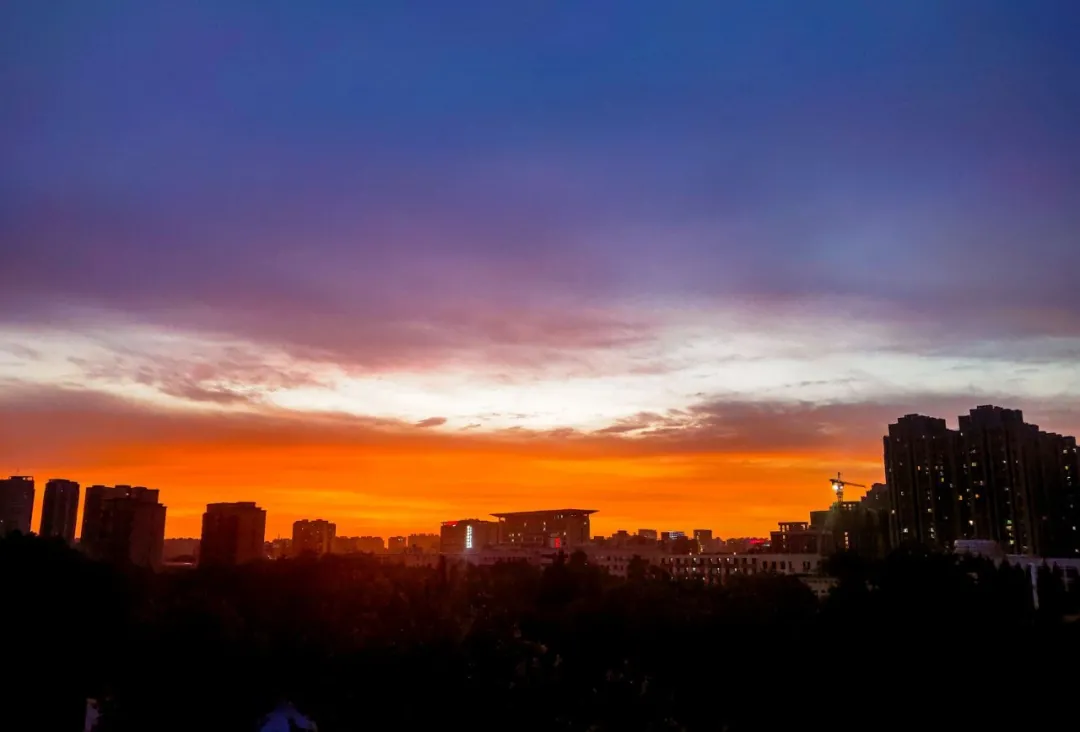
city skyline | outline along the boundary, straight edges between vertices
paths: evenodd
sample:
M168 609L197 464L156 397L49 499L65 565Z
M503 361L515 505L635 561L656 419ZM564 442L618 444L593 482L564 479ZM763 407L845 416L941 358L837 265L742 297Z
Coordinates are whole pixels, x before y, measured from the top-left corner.
M1045 453L1037 453L1049 447L1052 461L1064 447L1071 457L1049 469L1056 472L1055 477L1045 474L1014 478L1027 496L1030 490L1046 496L1060 496L1061 500L1070 500L1069 516L1076 501L1075 487L1078 476L1067 471L1080 472L1080 466L1076 466L1076 437L1071 435L1063 435L1028 422L1022 410L992 405L979 405L954 418L912 413L897 416L886 424L882 436L876 441L885 448L878 459L878 469L883 477L861 485L853 481L850 473L846 474L847 483L857 485L858 493L848 492L843 500L854 501L870 493L872 488L893 486L898 490L911 490L911 481L916 480L913 469L934 468L933 475L925 474L928 484L939 494L935 496L928 493L926 499L909 498L909 501L926 501L919 506L902 501L894 504L897 514L892 541L894 545L905 538L908 533L903 527L913 520L908 512L915 510L914 516L920 516L927 506L932 506L933 522L936 527L942 521L948 526L963 524L964 529L943 529L939 537L931 530L915 529L910 535L919 542L932 546L940 546L942 541L950 543L956 539L991 539L1005 543L1006 537L999 535L1000 527L971 520L971 530L967 529L969 515L965 514L962 521L958 512L973 510L959 505L970 500L976 478L961 479L961 472L968 473L964 456L976 450L969 445L961 449L960 437L965 430L972 431L971 421L978 416L982 419L1001 420L1001 414L1017 433L1045 438L1040 447L1022 447L1018 442L1016 446L1004 447L1003 455L1034 468L1037 462L1046 459ZM337 533L338 516L331 514L319 517L310 511L296 515L274 516L272 521L266 521L267 511L256 506L251 501L240 500L233 502L212 501L204 506L204 513L200 513L199 531L185 534L167 521L165 525L165 539L193 538L205 531L206 512L216 509L251 509L261 513L260 524L266 539L295 537L298 525L327 525L331 533L325 541L328 547L336 536L376 536L388 539L404 540L409 535L426 535L431 527L411 526L403 530L369 522L346 522L344 530ZM826 498L814 497L806 509L797 509L786 515L779 509L763 521L762 528L747 532L728 529L703 519L700 515L684 523L658 522L652 517L636 525L650 525L650 532L667 534L673 532L683 536L690 532L697 541L699 530L704 529L710 538L715 531L719 538L765 536L773 532L777 522L789 522L791 516L808 513L820 513L834 503L828 499L837 497L825 486L835 489L833 476L822 476L818 492ZM104 493L128 494L132 491L143 492L148 490L156 496L159 490L120 484L114 488L108 485L87 485L87 499L100 501L98 495ZM44 525L42 491L34 491L34 476L12 476L10 481L27 480L34 498L33 516L24 516L23 520ZM605 522L591 535L600 537L623 532L644 530L631 528L632 524L622 523L613 529L614 520ZM473 513L482 518L473 520L489 521L509 515L489 510L490 506ZM449 515L465 515L452 505L448 514L440 518L437 527L458 523L459 519L448 519ZM78 496L79 482L55 477L48 479L48 487L58 484L70 484ZM84 505L78 505L76 524L85 528ZM904 435L904 454L897 454L893 442L900 443L900 435ZM529 506L517 512L524 515L537 510L544 512L551 510ZM948 440L947 444L930 440L934 436ZM1063 539L1065 547L1075 544L1073 539ZM903 460L909 460L909 467L903 471ZM1036 501L1034 493L1024 500ZM617 503L610 507L619 515ZM979 460L985 461L985 456L980 453ZM1033 547L1024 547L1027 554ZM1075 519L1069 519L1067 523L1072 524ZM495 503L503 500L495 497Z
M331 516L347 535L429 530L447 517L565 505L597 506L597 530L708 524L722 534L762 535L778 517L799 516L829 500L824 478L839 471L856 483L880 481L880 428L902 414L956 415L976 404L1016 405L1045 430L1080 434L1079 157L1075 3L979 2L979 12L941 3L747 5L620 3L618 11L558 2L524 10L491 0L416 5L327 3L326 8L152 5L111 9L12 1L0 8L4 137L0 145L0 464L5 472L157 487L168 497L169 536L196 535L206 503L252 500L267 508L271 536L299 517Z

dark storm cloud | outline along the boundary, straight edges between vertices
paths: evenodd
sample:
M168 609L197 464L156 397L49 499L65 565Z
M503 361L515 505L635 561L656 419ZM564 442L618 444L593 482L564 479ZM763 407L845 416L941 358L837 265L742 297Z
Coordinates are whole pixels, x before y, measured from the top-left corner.
M654 325L621 314L614 306L689 298L782 317L823 296L853 296L852 317L875 318L896 328L906 350L1041 334L1077 336L1080 209L1080 102L1075 85L1080 49L1068 32L1080 19L1076 4L986 2L968 6L918 2L855 7L845 2L767 7L545 4L526 9L492 1L358 9L355 4L190 6L117 3L107 11L80 4L15 2L0 10L0 92L5 100L0 160L0 323L55 324L74 313L119 314L159 326L229 334L366 367L439 360L458 348L539 347L500 355L510 361L543 361L553 349L602 348L646 338Z

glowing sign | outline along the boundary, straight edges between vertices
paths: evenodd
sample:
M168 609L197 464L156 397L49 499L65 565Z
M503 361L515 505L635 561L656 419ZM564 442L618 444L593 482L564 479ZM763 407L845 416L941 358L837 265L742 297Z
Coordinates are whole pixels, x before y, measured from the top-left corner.
M466 526L465 547L467 549L473 549L473 527L471 524Z

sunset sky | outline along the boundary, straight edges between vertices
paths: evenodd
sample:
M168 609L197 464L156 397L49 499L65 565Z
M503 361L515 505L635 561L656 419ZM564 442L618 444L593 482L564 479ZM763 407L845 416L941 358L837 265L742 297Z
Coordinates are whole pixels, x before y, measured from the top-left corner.
M28 0L0 4L0 473L36 475L39 506L46 478L161 488L169 536L195 536L207 501L255 500L268 511L268 536L286 535L295 518L328 518L346 535L436 531L440 521L505 511L573 506L596 509L595 531L712 528L721 536L757 535L829 503L829 474L865 483L882 480L881 437L890 421L915 410L949 419L987 402L1017 408L1046 430L1080 433L1080 4L1074 0L849 2L476 2L72 2Z

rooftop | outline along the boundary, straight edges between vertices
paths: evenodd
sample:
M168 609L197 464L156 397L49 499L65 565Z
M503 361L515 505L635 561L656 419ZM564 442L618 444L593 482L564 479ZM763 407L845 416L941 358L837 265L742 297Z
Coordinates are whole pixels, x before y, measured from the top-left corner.
M555 509L531 511L527 511L496 513L490 515L500 518L522 517L543 516L549 516L555 514L588 515L598 512L594 509L565 508L561 509Z

